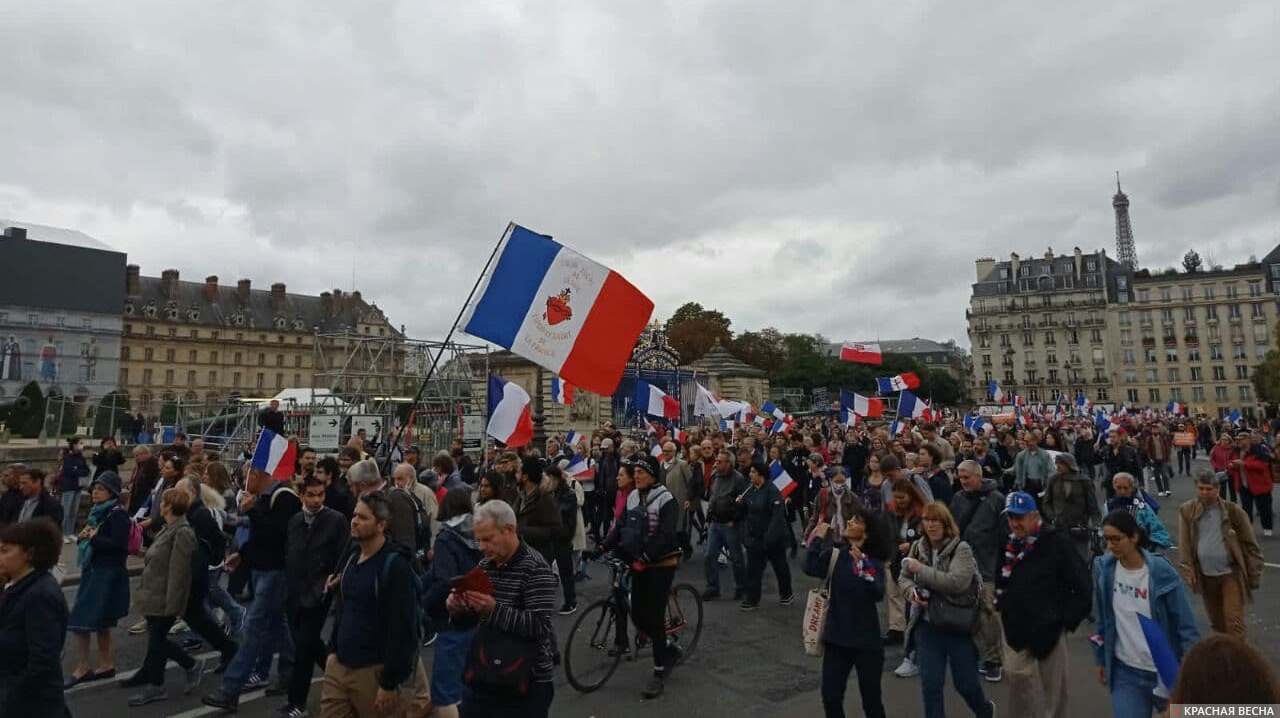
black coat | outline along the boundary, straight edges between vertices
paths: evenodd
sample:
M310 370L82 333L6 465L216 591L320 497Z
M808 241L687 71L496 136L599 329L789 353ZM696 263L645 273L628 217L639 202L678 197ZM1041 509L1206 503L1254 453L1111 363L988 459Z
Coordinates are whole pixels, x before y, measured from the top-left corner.
M118 450L113 449L96 452L91 459L94 466L93 478L96 479L102 472L107 471L119 472L119 467L125 463L125 459L122 453Z
M991 581L1000 570L1008 529L1007 521L1003 515L1005 499L993 480L985 479L978 491L956 493L950 503L950 510L960 529L962 540L969 544L979 571L984 581Z
M885 593L885 566L872 558L876 574L874 582L854 574L852 558L847 547L823 548L822 541L810 543L803 568L806 574L821 579L827 576L832 549L839 552L830 587L831 599L821 640L826 643L847 648L863 649L883 655L879 619L876 603L883 600Z
M62 650L67 630L69 613L65 598L56 579L48 571L34 571L0 594L0 715L27 718L63 718L66 709L63 694Z
M279 435L284 436L284 414L278 410L274 411L268 406L261 411L258 416L258 423L260 427L270 430Z
M1062 633L1073 631L1088 614L1092 603L1090 571L1068 535L1049 527L1043 527L1033 549L1015 566L1007 579L998 573L994 582L999 593L998 608L1008 645L1016 650L1026 650L1041 658L1048 655L1056 645Z
M14 522L19 514L22 505L25 499L18 488L5 489L0 496L0 526Z
M31 519L46 517L54 521L60 528L65 514L60 501L52 496L48 491L42 489L33 513ZM26 500L19 492L12 508L12 516L8 518L12 522L16 522L20 515Z
M1118 453L1110 446L1103 448L1103 458L1106 468L1106 473L1103 479L1103 484L1107 491L1108 495L1111 495L1111 481L1116 473L1125 472L1130 474L1140 481L1142 474L1142 465L1137 452L1132 446L1122 445Z
M338 564L348 544L349 533L349 521L338 512L327 507L322 507L308 528L302 511L297 512L289 519L287 531L286 574L287 597L289 605L310 608L324 605L328 599L323 589L328 576L336 572Z
M771 481L765 481L757 487L751 486L744 492L742 502L745 508L744 529L741 533L743 544L748 548L768 551L787 547L790 534L784 501L778 488Z

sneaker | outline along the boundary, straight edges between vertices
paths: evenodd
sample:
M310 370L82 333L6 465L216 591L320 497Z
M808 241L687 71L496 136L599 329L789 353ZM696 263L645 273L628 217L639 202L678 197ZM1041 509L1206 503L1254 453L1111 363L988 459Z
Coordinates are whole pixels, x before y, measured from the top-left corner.
M759 602L757 601L753 602L748 600L744 600L739 606L739 610L744 612L757 610L759 607Z
M169 635L174 635L186 632L190 630L188 625L183 619L178 619L168 631Z
M128 634L139 635L147 632L147 621L143 618L128 629Z
M567 603L563 605L559 611L558 610L559 615L570 615L574 614L577 610L577 603L576 602L572 603Z
M202 697L202 703L208 706L221 709L224 712L236 712L238 709L239 696L227 694L220 689Z
M706 589L702 594L702 601L709 601L714 600L720 598L721 594L718 589Z
M206 668L207 658L196 659L191 669L185 670L185 676L186 680L184 688L184 695L188 695L198 688L203 674Z
M428 647L434 644L438 637L438 632L434 630L423 636L422 647Z
M242 688L243 691L248 691L253 690L267 686L269 682L269 676L256 673L252 673L248 678Z
M894 674L899 677L904 678L912 677L918 675L920 671L919 667L914 663L910 657L904 657L902 663L894 670Z
M650 678L641 694L642 698L647 699L653 699L663 694L664 689L664 678L656 674Z
M1272 537L1273 535L1273 531L1269 529L1264 529L1263 532L1264 537Z
M181 648L187 652L193 652L198 650L203 647L203 641L193 638L185 638L180 641Z
M886 632L882 638L882 642L884 646L897 645L903 643L904 636L902 631L891 629Z
M794 594L789 594L779 598L779 605L786 606L791 605L794 600Z
M610 658L617 657L625 657L629 655L631 651L630 646L624 643L616 643L608 649L608 655Z
M157 686L151 685L143 688L141 692L130 697L127 704L135 707L145 705L154 702L162 701L168 698L167 692L163 686Z
M283 718L307 718L308 714L306 710L289 704L287 704L279 709L276 713Z
M982 673L986 681L994 683L1002 681L1002 666L998 663L983 663L984 669Z

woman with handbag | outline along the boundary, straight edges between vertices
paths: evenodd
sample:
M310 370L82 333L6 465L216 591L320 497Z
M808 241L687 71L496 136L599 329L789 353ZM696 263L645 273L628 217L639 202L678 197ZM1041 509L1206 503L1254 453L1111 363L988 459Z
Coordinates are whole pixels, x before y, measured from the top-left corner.
M913 544L907 558L903 560L899 585L913 607L909 631L914 627L918 663L920 667L925 718L943 718L945 714L943 690L947 665L950 662L955 689L978 718L993 718L995 703L985 698L978 675L979 655L972 636L979 616L981 580L970 546L960 538L959 528L946 505L935 501L926 505L921 523L924 536Z
M886 575L883 561L891 548L876 539L883 534L877 527L878 520L872 512L859 506L847 517L842 532L842 543L833 546L825 540L832 527L827 523L819 523L813 531L814 541L810 542L804 568L806 574L825 579L829 597L820 629L823 660L821 694L826 718L843 718L845 693L850 672L856 669L863 713L869 718L883 718L886 714L882 699L881 683L884 663L884 647L878 634L879 618L876 604L884 599ZM811 621L806 608L806 626Z

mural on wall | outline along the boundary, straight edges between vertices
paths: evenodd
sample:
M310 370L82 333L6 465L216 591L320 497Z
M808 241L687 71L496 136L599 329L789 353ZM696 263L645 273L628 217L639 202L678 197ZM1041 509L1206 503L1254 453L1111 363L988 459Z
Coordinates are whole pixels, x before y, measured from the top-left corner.
M58 366L57 362L58 354L58 350L54 343L54 338L49 335L45 344L41 347L40 354L40 374L41 380L51 383L56 382L58 377Z
M15 335L10 334L0 349L0 380L20 381L22 378L21 347Z

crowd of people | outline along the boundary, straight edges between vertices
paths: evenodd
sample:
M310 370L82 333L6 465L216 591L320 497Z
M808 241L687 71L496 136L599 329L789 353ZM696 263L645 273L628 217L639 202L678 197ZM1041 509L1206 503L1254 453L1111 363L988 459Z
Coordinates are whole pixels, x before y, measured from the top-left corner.
M161 449L135 445L131 470L110 438L86 461L79 441L72 441L52 478L33 466L6 467L0 515L0 715L62 716L66 688L116 678L112 634L129 614L143 616L128 632L147 636L144 665L121 684L132 707L167 700L166 661L177 662L187 694L214 680L202 702L231 713L250 689L280 697L283 717L306 717L313 676L320 671L320 715L548 716L560 654L552 616L573 614L592 558L607 553L632 567L630 622L645 635L662 635L667 596L680 565L701 560L704 601L729 598L744 612L761 610L768 568L781 612L796 599L791 565L824 582L831 594L822 634L821 697L827 716L843 716L847 683L855 673L864 714L886 716L881 682L888 651L901 652L896 678L919 681L922 707L893 711L942 716L947 670L957 693L977 717L996 714L983 682L1010 682L1008 715L1067 716L1074 685L1067 680L1067 636L1075 631L1092 641L1097 674L1119 716L1149 716L1167 704L1155 691L1162 667L1141 624L1153 622L1182 668L1175 695L1204 697L1223 686L1205 678L1225 652L1261 676L1247 690L1276 703L1274 674L1246 643L1246 609L1261 581L1262 551L1254 526L1271 537L1272 437L1265 431L1149 414L1132 416L1101 433L1092 419L1033 419L1027 426L969 430L959 416L910 426L895 435L880 423L841 426L832 418L810 417L776 433L761 425L624 432L608 424L569 446L558 436L539 447L487 447L474 458L458 442L426 463L413 449L397 465L370 459L359 436L332 458L300 446L294 476L279 480L250 465L227 461L182 435ZM681 645L657 640L643 698L660 697L681 658ZM52 573L66 542L75 542L82 579L69 607ZM1196 498L1160 513L1179 473L1195 486ZM1203 639L1191 607L1193 592L1202 596L1215 639ZM145 556L141 576L131 589L125 562L131 554ZM69 634L77 665L64 676L60 654ZM1196 444L1174 447L1168 437L1192 427ZM620 625L612 653L632 650ZM207 644L218 657L206 663L192 653ZM1206 449L1211 470L1197 471L1193 460ZM83 522L77 506L85 489L91 505ZM1179 538L1176 562L1166 557L1174 530Z

